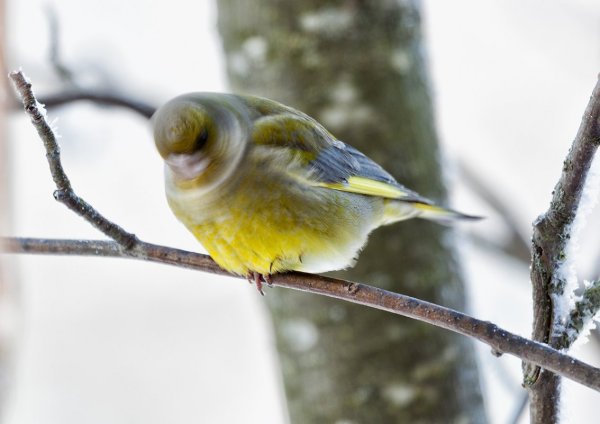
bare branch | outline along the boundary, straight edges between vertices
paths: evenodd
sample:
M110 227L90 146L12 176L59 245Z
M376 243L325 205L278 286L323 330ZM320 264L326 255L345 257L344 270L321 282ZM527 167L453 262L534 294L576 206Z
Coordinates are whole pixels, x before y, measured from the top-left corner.
M48 108L52 108L62 106L73 102L82 101L89 101L100 105L121 107L132 111L147 119L151 118L156 109L156 107L141 101L123 96L118 94L107 92L80 89L78 90L73 90L58 94L46 96L40 99L40 102Z
M44 144L47 158L52 176L57 189L54 193L55 199L64 204L70 209L85 219L96 228L125 247L132 247L137 241L136 235L127 232L122 228L104 217L85 201L76 195L64 170L61 163L60 150L56 141L56 137L45 116L45 111L42 106L36 99L31 88L31 84L25 77L21 71L11 72L9 76L22 99L25 111L30 117L32 122Z
M273 285L327 296L363 305L426 322L476 339L490 346L494 352L510 354L543 367L596 390L600 392L600 369L591 366L540 343L535 342L509 332L489 322L480 320L457 311L404 295L391 292L367 285L323 276L294 272L274 275L272 279ZM139 241L133 248L127 249L115 242L94 240L58 240L19 238L7 238L2 240L2 250L6 253L20 253L97 256L131 258L173 265L180 267L235 277L220 268L209 256Z
M560 309L553 303L564 296L566 283L560 269L567 259L565 253L570 236L572 225L576 215L588 172L600 140L600 80L595 87L585 112L577 135L565 160L561 176L554 190L549 210L535 221L532 242L532 258L531 279L533 287L534 320L533 339L559 349L566 348L561 342L562 328ZM530 386L531 416L531 423L554 423L558 421L558 406L560 394L560 379L556 376L524 364L525 384Z
M62 62L60 51L60 28L55 8L51 5L47 5L45 9L48 23L49 41L50 46L49 53L49 58L51 63L59 77L65 82L73 86L75 86L74 76L72 71Z
M57 94L44 96L39 98L39 102L48 109L64 106L74 102L87 101L101 106L120 107L127 109L137 114L146 119L150 119L157 108L142 101L125 96L119 94L96 90L76 89L70 89L69 91L63 92ZM10 103L11 109L21 109L21 104L15 101Z

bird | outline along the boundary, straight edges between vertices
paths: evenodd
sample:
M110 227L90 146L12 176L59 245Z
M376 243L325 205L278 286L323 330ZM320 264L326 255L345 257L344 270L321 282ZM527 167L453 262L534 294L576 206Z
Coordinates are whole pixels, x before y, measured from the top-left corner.
M166 198L174 215L198 240L218 265L228 272L247 277L263 295L263 282L271 284L271 275L292 271L319 273L347 268L354 264L370 233L378 227L413 218L421 218L442 223L479 218L443 207L399 183L379 165L358 150L339 140L314 119L302 112L272 100L255 96L205 92L178 95L156 110L152 118L153 136L156 147L164 162Z

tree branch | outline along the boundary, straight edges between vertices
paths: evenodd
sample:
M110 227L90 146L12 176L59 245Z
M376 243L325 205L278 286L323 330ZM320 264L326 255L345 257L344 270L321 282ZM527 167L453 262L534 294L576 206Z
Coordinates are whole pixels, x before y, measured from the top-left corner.
M100 105L121 107L130 110L147 119L151 118L156 109L155 107L147 103L117 94L83 89L77 89L54 95L51 95L40 98L40 102L48 108L57 107L73 102L80 101L90 101Z
M534 342L505 330L492 323L474 318L460 312L408 296L391 292L367 285L318 275L294 272L274 275L272 279L273 286L288 288L327 296L363 305L426 322L476 339L490 346L495 353L506 353L536 364L596 390L600 392L600 369L596 368L540 343ZM3 238L2 243L2 252L11 253L73 255L130 258L178 266L179 267L235 277L220 268L209 256L139 241L133 248L127 249L115 242L95 240L68 240L21 238Z
M575 219L588 172L600 140L600 80L595 87L585 112L577 135L565 160L561 176L555 188L549 209L534 222L532 242L532 258L531 279L533 287L534 320L533 339L546 343L558 349L567 348L562 343L562 335L569 319L559 305L563 298L567 284L563 269L569 259L566 254L567 245L571 237L572 225ZM535 424L544 423L554 423L558 421L558 406L560 394L560 379L555 375L524 364L525 384L529 386L531 401L531 422Z
M88 101L101 106L120 107L131 111L146 119L150 119L157 108L140 100L130 98L119 94L96 90L78 89L71 89L57 94L44 96L39 98L39 103L45 106L46 110L67 105L74 102L83 101ZM21 109L21 103L10 101L10 109Z
M600 391L600 369L568 356L546 345L532 341L504 330L492 323L476 319L460 312L421 300L362 284L316 275L294 272L272 276L273 285L332 297L420 320L476 339L492 347L493 352L510 354ZM220 268L208 256L144 242L103 217L90 205L74 193L60 162L60 154L55 135L46 120L44 110L34 97L30 84L21 72L11 72L10 77L22 97L25 109L44 144L52 176L57 188L54 197L115 241L79 240L59 240L12 238L2 239L2 250L8 253L27 253L105 256L131 258L162 263L224 275L230 275Z
M29 116L41 139L46 150L46 154L52 177L57 189L54 193L55 199L64 204L70 209L83 218L96 228L125 247L132 247L137 241L136 236L126 231L122 228L104 217L85 201L76 195L62 166L59 147L54 132L46 119L46 113L42 105L38 102L33 93L31 84L21 71L12 71L9 76L22 99L25 111Z
M75 86L74 76L72 71L62 61L60 47L61 47L60 40L60 28L55 8L51 5L46 5L45 10L48 24L49 52L49 56L50 62L61 80Z

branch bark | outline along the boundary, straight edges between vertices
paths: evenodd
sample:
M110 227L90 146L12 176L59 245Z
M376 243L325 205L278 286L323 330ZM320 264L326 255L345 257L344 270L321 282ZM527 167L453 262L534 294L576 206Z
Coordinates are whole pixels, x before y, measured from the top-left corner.
M359 283L317 275L295 272L277 275L272 276L272 285L335 298L419 320L475 339L490 346L495 354L510 354L554 372L600 392L600 369L564 354L543 344L530 340L507 331L490 322L483 321L454 310L415 298ZM239 278L221 269L209 256L201 254L139 241L131 248L126 248L115 241L18 238L2 238L0 242L0 250L5 253L49 254L128 258L173 265L179 267Z
M531 279L533 287L534 321L532 338L558 349L567 349L562 335L570 319L564 312L560 304L565 296L571 296L573 293L565 293L567 282L563 271L567 261L573 261L566 253L573 226L589 169L600 142L600 81L598 81L593 91L577 135L565 160L561 176L555 188L549 209L534 222L532 242L532 258ZM560 395L560 378L550 372L524 364L525 383L530 392L531 408L531 423L536 424L558 423Z

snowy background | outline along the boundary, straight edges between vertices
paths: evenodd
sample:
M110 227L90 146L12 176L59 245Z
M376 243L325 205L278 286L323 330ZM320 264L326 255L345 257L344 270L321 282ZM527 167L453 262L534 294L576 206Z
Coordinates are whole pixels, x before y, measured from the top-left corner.
M284 423L284 406L270 326L262 300L247 283L158 265L120 260L15 256L13 269L21 307L12 317L18 346L10 398L3 417L7 424L62 423ZM480 226L492 238L503 238L507 232L500 219L469 191L456 170L458 161L466 162L513 209L527 234L532 220L546 208L600 68L600 5L594 0L423 1L427 39L438 121L455 206L490 217ZM59 20L63 62L75 73L82 85L105 85L157 105L184 91L227 91L213 2L176 0L150 3L142 0L90 2L65 0L52 4ZM77 192L110 218L147 241L196 251L201 247L172 216L162 195L162 165L153 145L147 121L130 112L80 103L50 112L50 119L58 118L64 164ZM15 113L10 122L14 236L100 238L98 233L51 198L53 189L40 143L25 115ZM527 266L482 249L461 235L462 259L470 282L471 314L526 336L530 335L531 299ZM52 93L59 82L49 63L47 1L8 0L8 67L22 67L32 80L38 94ZM507 423L520 399L520 360L492 357L487 347L479 345L490 422ZM567 382L563 413L569 422L592 422L600 394ZM580 277L597 278L600 248L597 242L600 218L596 209L581 239ZM575 355L600 366L598 343L593 341L575 351Z

